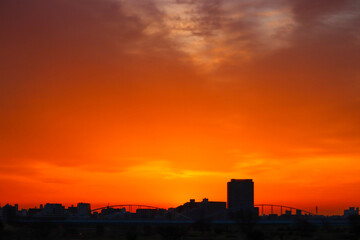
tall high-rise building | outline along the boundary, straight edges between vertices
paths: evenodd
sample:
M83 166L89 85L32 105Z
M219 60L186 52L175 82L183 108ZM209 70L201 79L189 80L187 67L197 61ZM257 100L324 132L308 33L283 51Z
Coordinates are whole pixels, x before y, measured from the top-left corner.
M230 210L241 211L254 211L254 184L252 179L231 179L231 181L227 183L227 199L228 207Z

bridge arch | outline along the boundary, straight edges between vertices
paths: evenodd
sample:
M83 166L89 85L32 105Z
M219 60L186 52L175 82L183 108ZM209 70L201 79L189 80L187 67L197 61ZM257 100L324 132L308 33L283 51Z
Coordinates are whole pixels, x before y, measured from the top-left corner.
M274 204L257 204L253 206L255 207L259 207L259 212L261 209L261 215L264 215L264 207L270 207L270 211L272 215L274 212L274 208L280 209L280 214L284 213L283 212L283 209L297 212L295 211L301 211L301 213L304 213L310 215L316 215L311 212L306 210L299 209L294 207L287 206Z
M110 205L103 207L96 208L91 210L91 212L96 212L100 211L104 209L115 208L124 208L129 212L136 212L137 209L153 209L157 210L161 208L159 208L154 206L144 205L125 204L119 204L121 205Z
M280 214L283 214L283 210L298 211L302 211L300 212L305 214L312 215L316 215L312 213L312 212L294 207L282 205L274 204L255 204L254 207L259 207L259 214L264 215L264 208L270 208L270 213L273 214L274 212L274 208L276 209L280 209ZM137 204L139 205L131 204L120 204L116 205L110 205L93 209L92 208L91 212L96 212L100 211L104 209L115 208L124 208L129 212L136 212L137 209L151 209L158 210L162 208L160 208L155 206L145 205Z

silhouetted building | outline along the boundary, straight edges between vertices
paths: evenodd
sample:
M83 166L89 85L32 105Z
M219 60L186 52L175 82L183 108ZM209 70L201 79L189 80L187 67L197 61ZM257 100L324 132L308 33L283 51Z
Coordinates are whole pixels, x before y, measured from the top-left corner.
M31 217L38 217L40 213L42 210L42 209L36 207L34 208L29 208L28 211L28 216Z
M89 203L78 203L77 206L77 212L78 216L90 216L91 214L91 207Z
M348 209L344 210L344 216L347 217L353 215L359 215L359 208L358 206L355 210L355 207L351 207Z
M78 215L78 208L76 207L73 206L75 205L71 205L69 208L68 206L67 213L69 216L74 216Z
M2 219L5 221L11 221L15 219L17 211L17 207L16 205L14 206L7 204L2 208Z
M231 179L231 181L227 183L227 200L228 208L233 211L252 212L254 212L254 184L252 180L253 179Z
M108 206L107 208L101 210L101 214L99 215L103 216L107 216L116 217L123 215L127 213L126 210L126 208L124 207L120 209L118 208L112 208Z
M41 216L47 217L60 218L65 217L65 208L62 204L54 203L46 203L44 207L41 212Z
M20 217L27 217L28 215L28 211L26 209L22 209L17 211L17 216Z
M292 211L290 210L285 210L285 215L287 216L291 216L292 215Z
M222 202L210 201L206 198L204 198L202 202L196 202L195 199L190 199L190 202L188 202L176 208L176 211L180 213L193 219L212 218L217 218L221 215L225 215L226 206L226 202Z

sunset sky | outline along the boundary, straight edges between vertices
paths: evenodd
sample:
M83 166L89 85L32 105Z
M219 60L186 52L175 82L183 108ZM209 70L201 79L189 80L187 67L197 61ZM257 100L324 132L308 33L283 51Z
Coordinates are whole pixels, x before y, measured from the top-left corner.
M177 206L193 198L226 201L226 182L233 178L253 178L255 185L255 203L267 203L287 205L313 211L319 205L319 213L328 214L341 213L344 208L360 205L360 1L355 0L90 0L0 0L0 205L19 203L21 207L29 207L48 202L60 202L66 205L89 201L94 207L110 204L143 204L165 207Z

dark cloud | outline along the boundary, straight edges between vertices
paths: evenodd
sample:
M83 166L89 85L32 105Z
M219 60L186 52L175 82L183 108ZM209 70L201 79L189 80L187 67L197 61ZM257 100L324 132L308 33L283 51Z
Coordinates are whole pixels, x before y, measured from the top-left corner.
M246 107L244 114L249 115L249 121L255 121L250 126L261 126L265 132L259 134L256 141L271 141L272 136L282 136L282 139L293 143L295 148L316 146L322 154L334 155L339 154L359 154L355 146L359 143L360 137L359 121L360 111L358 94L359 90L359 69L357 64L360 60L360 49L358 33L353 28L359 24L359 11L353 10L355 1L292 1L290 6L295 20L293 31L287 37L287 46L262 54L254 55L254 59L249 62L242 61L242 56L233 56L232 60L224 63L219 69L218 78L226 76L232 80L228 87L232 93L232 101L239 102L239 109ZM231 30L227 35L231 36L251 25L232 25ZM250 40L255 44L250 50L257 48L256 41L259 35L250 28L244 31L250 31ZM315 151L309 154L316 155L320 153ZM287 152L283 148L279 152ZM273 41L277 40L274 34Z
M0 2L0 43L3 51L0 58L1 84L2 133L1 148L3 161L19 161L29 156L62 165L79 165L96 162L103 158L110 162L108 154L122 160L138 154L172 158L171 153L164 154L162 150L169 134L186 140L186 134L196 134L200 151L214 151L220 134L226 143L219 147L217 155L229 148L243 148L245 152L262 152L277 157L298 154L297 149L314 148L314 154L358 152L354 147L359 141L359 71L359 35L356 29L360 20L357 1L189 1L177 0L172 6L185 6L187 16L169 16L158 1L84 1L6 0ZM199 38L206 47L205 61L217 60L214 68L206 74L199 74L190 59L198 57L198 44L191 37ZM182 27L174 29L168 21L175 18ZM210 146L202 146L202 135L211 140ZM174 30L186 32L184 38L172 35ZM117 160L129 166L135 161ZM155 141L156 147L143 147L150 143ZM246 126L246 131L238 130L237 126ZM276 142L271 136L278 136Z
M295 0L291 2L293 11L294 11L296 20L299 23L309 28L316 27L315 24L320 24L324 18L341 13L345 14L353 11L358 12L359 5L357 1L351 0L340 1L332 0L328 1L326 0L312 1L310 0L300 1Z

